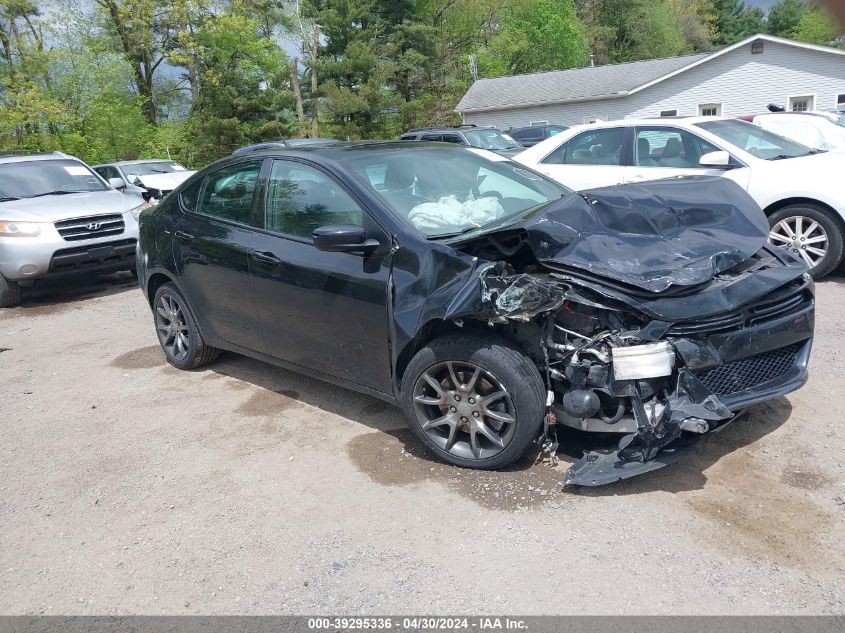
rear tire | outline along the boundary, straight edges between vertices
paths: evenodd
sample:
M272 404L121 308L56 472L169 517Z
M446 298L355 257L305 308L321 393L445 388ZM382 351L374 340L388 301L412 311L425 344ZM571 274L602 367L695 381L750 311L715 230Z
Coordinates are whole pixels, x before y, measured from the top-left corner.
M167 360L172 366L185 370L196 369L213 361L219 356L219 350L206 344L198 328L186 300L174 284L166 282L158 288L153 301L153 310L156 333Z
M540 373L532 361L505 340L495 336L469 334L448 336L432 340L414 356L404 373L401 400L402 410L411 429L440 460L462 467L478 469L497 469L507 467L524 455L529 446L539 435L544 411L545 389Z
M820 279L834 270L843 259L843 232L839 221L826 208L810 203L800 203L787 206L775 212L769 216L770 231L769 242L774 245L785 248L806 262L810 268L809 272L816 279Z
M22 298L20 285L16 282L5 278L1 273L0 275L0 308L8 308L15 307L21 304Z

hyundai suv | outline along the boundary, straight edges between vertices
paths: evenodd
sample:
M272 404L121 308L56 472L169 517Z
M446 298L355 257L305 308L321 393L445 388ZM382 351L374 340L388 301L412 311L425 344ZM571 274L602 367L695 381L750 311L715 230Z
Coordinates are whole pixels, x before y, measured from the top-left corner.
M58 152L42 154L9 152L0 154L0 307L13 307L21 302L20 284L50 276L76 272L108 272L134 269L139 213L147 204L137 197L125 195L114 189L80 160Z

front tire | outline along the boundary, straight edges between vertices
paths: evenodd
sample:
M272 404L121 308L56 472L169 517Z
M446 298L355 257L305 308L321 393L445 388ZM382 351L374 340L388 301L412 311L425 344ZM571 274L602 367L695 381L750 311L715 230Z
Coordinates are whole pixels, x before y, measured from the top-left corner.
M21 304L22 298L20 285L16 281L9 280L0 273L0 308L8 308L15 307Z
M219 354L219 350L206 344L201 335L186 300L173 283L165 283L158 288L153 301L153 309L156 333L167 360L172 366L185 370L198 368L215 360Z
M508 466L520 458L539 434L544 410L545 388L538 369L530 359L499 337L482 335L451 335L431 341L414 356L404 374L401 400L403 412L412 430L440 460L458 466L477 469L498 469Z
M787 249L805 261L810 268L809 272L816 279L820 279L834 270L843 259L843 231L838 221L826 208L809 203L801 203L784 207L769 216L770 231L769 243Z

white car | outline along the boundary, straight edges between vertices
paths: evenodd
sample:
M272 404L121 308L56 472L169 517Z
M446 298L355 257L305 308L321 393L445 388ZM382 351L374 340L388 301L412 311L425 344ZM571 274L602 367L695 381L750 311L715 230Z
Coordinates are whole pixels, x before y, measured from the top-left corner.
M741 118L768 130L813 148L837 152L845 152L845 115L823 112L776 112Z
M187 169L175 161L162 159L147 159L145 160L132 160L96 165L92 167L95 171L114 187L128 194L140 195L149 200L151 204L155 204L196 172Z
M845 223L845 188L840 180L845 172L845 155L816 150L744 121L711 117L696 117L687 119L627 120L579 126L560 133L517 155L514 160L543 173L571 188L579 190L681 176L700 175L719 175L732 180L745 189L767 214L771 228L770 243L791 249L806 261L814 277L819 278L832 271L842 260Z

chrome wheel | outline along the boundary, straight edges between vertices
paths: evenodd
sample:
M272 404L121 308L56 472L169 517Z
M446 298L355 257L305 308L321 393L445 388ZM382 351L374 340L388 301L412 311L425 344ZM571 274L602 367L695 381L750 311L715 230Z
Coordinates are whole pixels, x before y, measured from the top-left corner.
M413 400L417 420L421 428L434 444L452 455L467 459L488 459L502 452L508 445L513 437L516 426L515 411L511 396L499 380L489 372L474 364L460 361L446 361L431 366L420 375L414 387Z
M189 331L182 308L177 298L169 294L162 294L159 298L155 311L155 321L157 334L162 347L170 358L176 361L182 361L187 357L189 350Z
M779 221L770 229L769 242L774 245L789 249L795 254L800 256L811 268L815 267L827 256L829 239L827 232L816 220L803 216L791 216Z

